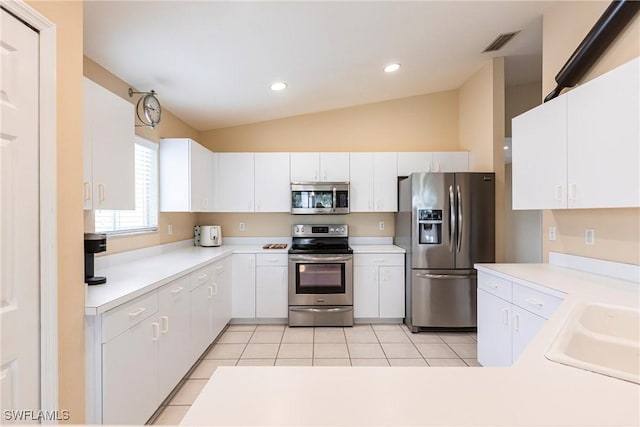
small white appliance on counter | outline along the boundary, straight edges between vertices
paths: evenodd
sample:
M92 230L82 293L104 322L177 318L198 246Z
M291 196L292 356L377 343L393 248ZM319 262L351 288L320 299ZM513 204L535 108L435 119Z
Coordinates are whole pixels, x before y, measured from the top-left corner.
M216 247L221 246L222 243L221 226L211 225L204 225L200 227L200 246L207 247Z

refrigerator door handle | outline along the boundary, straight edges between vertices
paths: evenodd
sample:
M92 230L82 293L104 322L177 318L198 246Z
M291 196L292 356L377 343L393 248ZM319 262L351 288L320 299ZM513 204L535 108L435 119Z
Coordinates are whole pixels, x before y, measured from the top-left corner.
M461 193L460 186L456 184L456 191L457 201L456 205L457 211L457 221L456 225L457 245L457 252L461 252L462 240L463 221L462 208Z
M449 203L450 201L449 210L449 251L454 253L454 246L453 248L454 241L454 237L456 234L456 227L455 210L454 212L455 206L455 201L453 189L453 185L449 185Z
M476 276L472 274L470 275L457 275L439 274L417 273L416 276L420 278L431 279L457 280L460 279L469 279L474 277Z

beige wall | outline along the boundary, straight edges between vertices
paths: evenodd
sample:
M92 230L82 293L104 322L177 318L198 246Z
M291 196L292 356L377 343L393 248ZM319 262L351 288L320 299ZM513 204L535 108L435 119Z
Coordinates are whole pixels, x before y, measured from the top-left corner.
M317 113L246 125L201 132L200 142L212 150L221 152L240 151L254 152L273 151L452 151L459 150L458 141L458 102L457 91L446 91L348 108Z
M495 172L496 181L495 185L496 193L495 213L496 217L496 261L500 262L504 260L505 225L504 220L504 194L505 182L504 157L505 99L504 58L495 58L488 62L465 82L459 90L459 123L460 145L461 149L470 151L470 171L483 172L491 171Z
M57 31L57 202L58 289L59 408L69 410L71 423L83 423L85 419L84 360L84 329L83 238L82 214L82 98L83 6L82 2L39 2L29 1L29 4L55 24Z
M549 250L640 265L640 209L595 209L593 210L563 210L543 211L543 256L547 261ZM543 15L543 97L555 87L554 77L610 3L608 2L569 2L557 4ZM587 81L640 55L640 15L638 15L599 60L583 79L582 83ZM584 244L584 228L595 228L595 245L589 246ZM546 232L551 224L557 227L557 240L553 242L549 241Z
M196 214L190 213L160 213L158 220L158 232L126 236L116 236L108 238L108 251L99 256L187 239L193 237L193 227L196 223ZM136 127L136 134L149 140L157 142L163 137L186 137L198 140L200 135L197 131L175 116L170 111L163 109L161 123L154 129L147 127ZM130 102L134 103L138 99L136 95L131 99L128 94L129 85L89 58L84 56L84 75L114 93ZM84 216L85 231L90 232L94 230L94 222L93 211L85 211ZM167 233L169 223L173 228L172 236ZM162 100L161 93L158 98ZM143 88L149 90L153 88Z
M542 103L541 93L542 89L542 81L530 83L520 85L508 86L505 89L505 116L506 120L505 125L505 137L511 137L512 135L511 120L520 114L525 112L534 107Z

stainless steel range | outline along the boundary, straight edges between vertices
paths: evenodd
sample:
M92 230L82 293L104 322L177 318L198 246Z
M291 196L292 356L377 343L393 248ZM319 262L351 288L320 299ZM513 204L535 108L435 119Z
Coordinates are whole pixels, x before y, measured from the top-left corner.
M289 326L353 326L353 251L348 244L348 226L340 224L293 225L292 245L289 254Z

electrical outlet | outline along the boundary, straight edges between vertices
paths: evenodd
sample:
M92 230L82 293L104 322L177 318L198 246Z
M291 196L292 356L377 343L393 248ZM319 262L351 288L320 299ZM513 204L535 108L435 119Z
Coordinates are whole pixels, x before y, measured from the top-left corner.
M585 244L590 245L594 245L595 243L595 230L593 229L585 229Z
M167 233L168 235L172 235L173 233L173 228L172 224L168 224L167 229Z
M379 224L379 230L384 231L385 229L385 223L384 221L380 221Z
M548 233L548 240L551 241L555 241L556 239L556 227L554 226L549 226Z
M245 231L245 224L244 222L240 222L239 225L239 230L241 231Z

